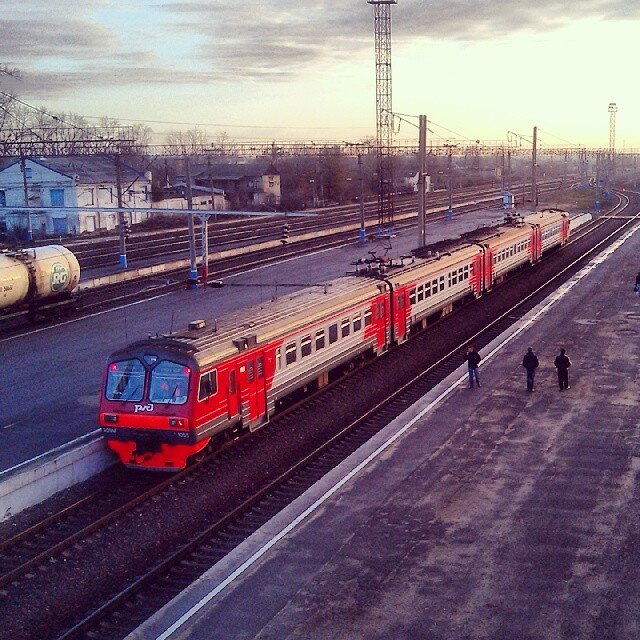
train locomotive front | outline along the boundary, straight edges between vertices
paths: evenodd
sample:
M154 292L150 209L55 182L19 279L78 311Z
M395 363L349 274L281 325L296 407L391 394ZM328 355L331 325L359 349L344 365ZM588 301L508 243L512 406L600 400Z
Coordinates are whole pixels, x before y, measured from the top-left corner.
M108 362L100 404L99 423L109 446L127 466L172 471L184 468L188 458L205 448L210 438L198 433L193 427L193 404L197 395L194 373L198 366L192 351L179 344L174 346L167 341L150 340L136 343L112 355Z

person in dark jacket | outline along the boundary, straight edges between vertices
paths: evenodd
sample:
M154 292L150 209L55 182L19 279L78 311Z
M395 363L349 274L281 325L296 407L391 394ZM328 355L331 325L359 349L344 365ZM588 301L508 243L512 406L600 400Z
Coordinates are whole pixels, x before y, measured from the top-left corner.
M639 272L636 277L634 290L640 297L640 272Z
M558 380L560 391L570 388L568 378L568 369L571 365L570 359L566 356L565 349L562 348L559 355L554 359L554 365L557 370Z
M539 362L531 347L529 347L527 352L523 358L522 365L526 370L526 376L527 390L531 392L535 391L534 385L535 369L539 367Z
M464 361L466 361L468 366L469 380L469 388L473 388L475 379L476 387L480 387L478 367L481 360L479 353L474 348L471 344L467 349L467 350L464 356Z

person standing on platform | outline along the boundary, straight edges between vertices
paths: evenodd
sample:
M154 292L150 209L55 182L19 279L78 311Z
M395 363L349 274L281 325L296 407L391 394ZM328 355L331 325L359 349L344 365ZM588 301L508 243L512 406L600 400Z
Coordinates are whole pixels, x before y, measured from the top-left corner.
M474 388L474 379L478 388L480 385L478 367L481 360L479 353L474 348L471 344L467 349L467 350L464 356L464 361L466 361L468 366L469 382L469 388Z
M559 355L554 359L554 365L557 370L558 380L560 391L570 388L568 378L568 368L572 365L569 359L566 355L565 349L562 348Z
M529 347L527 352L523 358L522 365L526 370L526 376L527 390L531 392L535 391L534 385L535 371L539 366L539 362L531 347Z
M640 272L639 272L636 277L634 290L635 290L638 296L640 296Z

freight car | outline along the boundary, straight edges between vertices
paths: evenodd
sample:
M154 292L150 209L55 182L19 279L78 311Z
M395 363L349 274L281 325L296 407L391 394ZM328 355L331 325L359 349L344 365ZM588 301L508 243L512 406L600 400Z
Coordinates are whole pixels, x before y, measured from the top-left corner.
M331 281L324 290L308 288L258 307L239 310L218 320L213 327L197 320L186 330L137 342L113 354L107 362L98 418L107 444L127 466L151 469L176 470L184 467L190 457L204 449L215 435L239 426L255 431L267 422L281 401L302 388L320 388L355 362L379 355L392 346L408 339L414 330L451 311L461 301L480 297L513 270L537 261L547 251L565 244L569 235L568 216L564 212L548 210L483 233L473 243L465 242L450 251L415 260L412 264L372 270L369 277L350 275Z
M29 249L0 251L0 313L5 314L22 310L34 311L59 304L70 299L79 282L80 276L80 268L76 256L66 247L55 245L51 245Z

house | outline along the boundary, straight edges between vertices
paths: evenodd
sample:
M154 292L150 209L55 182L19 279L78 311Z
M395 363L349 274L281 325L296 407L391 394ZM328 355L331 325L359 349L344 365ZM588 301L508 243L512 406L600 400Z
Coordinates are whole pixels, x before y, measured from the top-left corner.
M418 193L419 187L418 183L419 181L419 172L404 177L403 181L403 185L404 189L411 192ZM425 192L431 192L433 189L431 181L431 177L428 175L424 175L425 183Z
M231 209L238 210L245 210L258 209L266 207L275 208L280 205L281 198L280 175L273 165L254 161L245 163L206 165L196 168L193 173L197 185L214 189L220 189L224 192Z
M118 223L118 212L107 210L118 206L118 194L115 163L112 156L77 156L46 158L24 158L24 174L21 160L7 161L0 169L0 224L7 229L27 229L27 212L22 208L25 203L25 191L30 209L31 227L33 231L45 234L76 234L95 231L99 229L112 230ZM151 206L151 173L139 171L121 162L120 175L123 207L132 209L126 214L131 224L143 221L151 215L148 211Z
M192 199L192 208L200 210L213 210L220 211L230 209L229 204L226 198L223 190L214 188L192 185L191 191ZM162 199L153 202L153 207L159 209L187 209L187 187L185 182L181 182L164 187L162 191Z

